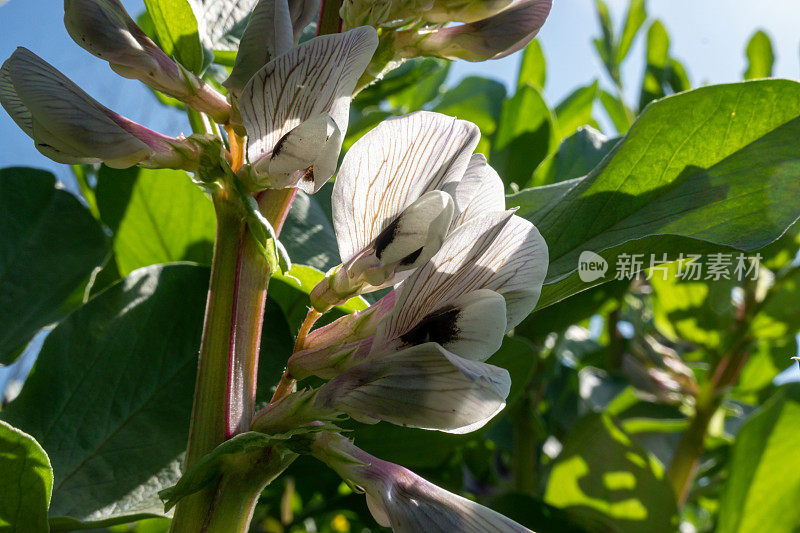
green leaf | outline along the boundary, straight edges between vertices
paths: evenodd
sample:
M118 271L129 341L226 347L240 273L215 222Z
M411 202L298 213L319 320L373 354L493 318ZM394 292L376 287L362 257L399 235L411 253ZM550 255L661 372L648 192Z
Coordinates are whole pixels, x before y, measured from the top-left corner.
M475 123L480 129L482 136L476 151L483 153L488 153L490 148L489 140L494 133L501 113L502 104L506 97L506 90L504 85L496 81L479 77L467 77L462 80L460 84L444 93L440 101L433 109L437 112L452 116Z
M212 256L216 222L213 206L210 200L184 171L163 169L159 170L131 169L120 171L103 167L99 174L96 194L102 220L114 231L113 247L120 274L124 277L132 271L145 266L181 261L190 261L210 266Z
M408 113L422 108L441 94L450 66L450 61L428 59L434 63L422 63L423 69L430 73L422 78L416 83L408 86L405 80L406 88L399 91L390 92L387 96L388 104L396 110L396 114Z
M647 62L642 85L639 106L640 110L652 101L665 96L664 87L668 74L667 69L669 58L670 38L661 21L657 20L650 27L647 34L647 53L646 58Z
M518 89L526 85L531 85L543 91L546 81L546 60L539 40L533 40L525 49L521 61L517 85Z
M554 181L558 182L584 176L591 172L613 148L620 139L609 139L591 126L579 127L576 132L562 142L555 157L554 173Z
M682 340L691 342L712 351L720 349L723 341L734 320L736 311L730 292L739 283L734 279L724 279L714 280L694 279L689 265L695 265L707 272L707 263L697 260L689 262L683 261L657 267L664 270L651 273L650 283L653 290L652 306L654 321L659 330L668 338L674 342Z
M800 425L800 384L794 383L783 387L755 414L747 421L738 434L729 463L729 475L720 500L718 533L727 533L757 531L784 532L794 532L800 519L800 508L797 504L797 495L800 491L800 459L797 429Z
M676 505L670 488L663 475L663 470L654 459L632 441L609 416L598 414L590 414L579 420L564 440L562 451L553 463L547 485L544 499L548 504L574 512L595 512L613 519L615 532L672 532L676 530L678 521Z
M524 86L518 90L514 96L503 103L500 121L492 145L491 163L506 184L515 183L521 186L528 184L536 168L556 147L558 141L554 118L539 90L532 86Z
M538 533L587 533L591 531L613 531L613 522L607 518L599 517L581 516L577 513L571 513L550 505L528 494L511 492L500 496L492 501L492 509Z
M559 194L551 194L549 208L517 213L535 223L548 243L550 262L539 309L593 285L581 282L577 274L578 258L583 251L599 252L610 264L608 274L598 282L609 280L615 273L615 260L623 253L654 254L668 253L673 260L679 252L692 253L695 249L724 246L746 251L755 250L778 238L800 215L798 204L783 201L800 193L800 152L795 141L800 135L800 84L783 80L766 80L708 87L669 97L647 108L628 134L588 177L552 186ZM507 206L525 206L527 196L538 196L534 189L508 197Z
M748 66L744 74L744 79L767 78L772 76L775 58L771 41L768 35L763 31L759 29L752 37L748 43L746 50L746 54L748 62Z
M618 133L625 134L633 123L634 115L621 98L613 95L605 90L600 90L600 101Z
M352 103L353 107L360 109L378 105L382 102L393 97L401 100L409 98L417 88L426 93L418 98L426 102L438 95L439 86L432 92L429 86L425 85L426 80L439 80L446 76L449 65L449 61L433 58L414 58L406 61L398 68L392 70L381 79L377 81L359 93Z
M0 420L0 479L2 479L3 496L0 500L0 530L10 526L11 531L24 532L33 532L48 531L47 515L53 483L53 473L48 456L34 438Z
M198 23L191 6L188 0L145 0L145 5L152 20L159 44L167 55L173 57L187 69L197 74L202 71L204 60L204 53L198 30Z
M0 365L12 362L34 335L42 328L63 318L72 308L64 303L87 279L95 267L101 264L108 251L107 239L96 221L74 196L56 187L55 177L48 172L27 168L0 168L0 278L3 289L0 293Z
M46 339L36 366L18 397L0 414L1 418L34 436L49 454L56 477L50 513L55 516L68 516L83 522L163 515L157 491L174 483L180 475L180 456L185 449L207 290L208 268L188 265L169 265L142 268L98 295L60 324Z
M592 116L593 104L597 95L599 87L597 80L587 86L578 88L569 95L556 107L555 112L559 137L565 138L573 134L579 127L593 123Z
M625 22L616 51L616 60L619 65L624 61L636 36L647 18L645 0L631 0L625 19Z
M620 78L619 65L616 60L616 50L614 42L614 32L610 14L607 4L604 0L595 0L595 9L597 13L602 34L601 38L594 39L594 45L608 73L618 86L621 82Z

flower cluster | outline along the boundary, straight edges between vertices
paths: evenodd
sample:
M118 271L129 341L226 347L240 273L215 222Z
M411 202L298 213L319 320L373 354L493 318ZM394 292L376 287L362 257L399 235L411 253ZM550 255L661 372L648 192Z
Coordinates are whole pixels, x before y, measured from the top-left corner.
M543 25L552 6L551 0L345 0L341 12L346 28L366 24L385 29L381 38L397 57L429 56L476 61L501 58L521 49L533 39Z
M277 391L275 401L255 416L250 430L274 435L302 433L304 428L316 427L304 450L322 460L348 480L364 489L376 521L397 531L528 531L523 527L486 508L438 488L405 469L369 456L340 435L330 422L344 415L365 423L385 422L461 434L482 427L503 408L511 386L509 372L486 362L501 346L503 338L536 306L547 269L548 249L536 227L505 208L503 182L481 154L473 154L481 135L475 124L431 112L419 112L386 120L355 143L344 158L332 191L333 220L342 263L329 271L309 295L312 307L283 380L290 385ZM347 127L351 97L380 44L376 25L400 57L427 55L475 60L502 56L524 46L535 35L550 10L551 0L499 0L345 1L341 11L346 32L299 40L320 3L313 0L258 0L240 38L236 61L224 84L227 96L169 57L136 25L119 0L64 0L65 23L72 38L92 54L107 61L115 72L178 99L222 126L226 132L169 137L143 127L102 106L49 64L26 49L18 48L0 69L0 103L44 155L63 163L103 163L120 168L132 166L179 168L195 172L202 181L231 180L250 206L246 192L298 188L312 194L334 175ZM386 292L370 307L310 332L316 318L352 297L382 290ZM293 392L293 381L313 376L328 380L317 388ZM204 176L210 165L226 172Z

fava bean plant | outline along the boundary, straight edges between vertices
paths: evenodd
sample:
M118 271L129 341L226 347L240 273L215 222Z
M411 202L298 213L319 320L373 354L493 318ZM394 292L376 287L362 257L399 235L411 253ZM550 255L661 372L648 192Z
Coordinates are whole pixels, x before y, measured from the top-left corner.
M535 38L553 8L552 0L145 0L146 10L135 21L119 0L63 0L64 26L74 42L118 74L149 86L164 113L185 112L192 134L158 133L105 107L33 51L18 47L0 68L0 104L43 156L72 167L80 199L60 188L48 172L20 167L0 169L0 317L0 364L11 364L48 331L31 374L4 400L0 418L0 527L22 532L81 530L205 532L378 531L386 527L398 532L693 531L795 531L800 515L792 503L800 490L793 422L800 418L800 389L773 381L792 362L800 316L796 285L800 178L800 83L770 77L772 48L763 32L748 45L750 81L692 89L685 67L669 53L669 37L662 23L650 21L640 103L628 104L620 68L648 19L644 1L633 0L618 33L604 2L595 2L603 34L594 43L609 80L580 88L553 109L541 94L546 81L545 54ZM473 76L448 89L444 84L451 60L491 61L523 50L519 86L511 96L498 82ZM601 134L593 103L599 102L615 135ZM716 278L686 277L688 267L716 271ZM758 503L749 487L774 493L774 501ZM764 473L787 464L783 479ZM722 256L730 257L727 277L720 274Z

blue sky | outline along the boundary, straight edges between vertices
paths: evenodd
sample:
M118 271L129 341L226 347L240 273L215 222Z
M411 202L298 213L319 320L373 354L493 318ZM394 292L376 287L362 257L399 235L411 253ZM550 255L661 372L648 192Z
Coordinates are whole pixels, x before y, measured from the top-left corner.
M660 18L671 34L673 55L685 63L694 83L719 83L739 80L745 67L743 50L747 40L757 28L765 29L774 40L777 58L776 76L800 79L800 33L796 30L800 17L800 2L795 0L648 0L651 19ZM135 81L118 78L104 62L86 53L71 41L62 25L61 0L10 0L0 6L0 59L9 56L16 46L26 46L64 72L103 104L143 124L171 135L188 131L188 126L180 113L165 113L149 92ZM593 52L591 38L599 34L592 0L554 0L553 12L539 37L548 60L548 81L545 94L553 105L578 86L603 77L600 64ZM27 165L48 168L62 179L68 178L68 170L40 155L29 140L4 113L0 112L0 131L3 141L0 151L0 166ZM449 83L455 83L466 75L479 75L496 78L513 88L520 56L516 55L501 60L478 63L456 62ZM628 81L627 92L630 101L638 94L638 84L643 66L644 48L641 39L635 43L623 73ZM618 21L626 10L627 0L607 0ZM143 0L122 0L132 14L143 10Z

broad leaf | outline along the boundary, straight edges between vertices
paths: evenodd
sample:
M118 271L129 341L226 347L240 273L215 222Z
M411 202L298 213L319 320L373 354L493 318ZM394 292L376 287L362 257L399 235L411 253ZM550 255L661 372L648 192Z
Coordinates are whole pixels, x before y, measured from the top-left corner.
M575 512L595 512L613 519L616 532L672 532L676 530L678 521L676 505L670 487L664 478L662 468L606 415L590 414L581 419L568 434L561 452L552 465L545 493L545 500L548 504Z
M551 186L556 194L551 194L549 207L529 211L524 208L529 196L540 196L536 188L509 197L508 208L518 204L522 209L518 213L536 224L548 243L550 258L548 274L539 304L539 309L613 276L616 259L623 253L639 253L647 263L651 254L668 253L674 260L679 252L691 253L697 249L724 246L747 251L757 249L778 238L800 215L798 205L783 200L800 194L800 154L795 141L800 132L800 84L782 80L767 80L709 87L670 97L649 107L626 136L588 177ZM577 274L578 260L583 250L601 254L610 264L607 275L591 283L581 282Z
M54 330L46 340L34 370L20 395L1 414L3 419L36 437L50 456L56 478L50 514L69 516L85 522L118 518L125 515L161 515L163 510L156 491L175 482L180 473L179 457L185 448L207 288L208 269L189 265L152 266L137 271L88 302Z
M781 388L739 431L729 464L729 475L720 501L718 533L725 533L759 531L794 532L800 519L800 508L797 504L797 495L800 490L800 455L798 451L800 439L797 429L800 424L800 385L795 383Z
M99 173L96 193L101 219L114 231L113 248L120 274L124 277L134 270L149 265L182 261L190 261L210 266L216 223L214 210L210 200L185 172L176 170L156 170L134 169L119 171L103 167Z
M562 142L555 157L554 174L552 181L559 182L584 176L594 169L616 144L619 139L609 139L597 130L589 126L580 128L572 135Z
M633 112L629 109L620 96L615 96L605 90L601 90L599 98L603 107L613 124L619 134L625 134L632 124L634 116Z
M96 221L74 196L55 187L55 177L48 172L27 168L8 168L0 170L0 280L3 289L0 293L0 364L11 363L39 329L63 318L72 308L64 304L69 296L84 283L95 267L101 263L108 250L106 238Z
M670 38L663 24L657 20L650 27L647 34L647 60L638 108L643 109L648 103L665 95L664 88L668 75Z
M200 73L203 67L204 59L204 53L198 30L198 23L192 8L188 0L145 0L145 5L151 17L158 40L161 47L167 55L175 58L189 70L195 73Z
M10 527L11 531L28 532L47 531L47 514L53 483L53 473L48 456L34 438L0 420L0 479L2 479L3 496L0 500L0 530L6 531L6 527Z

